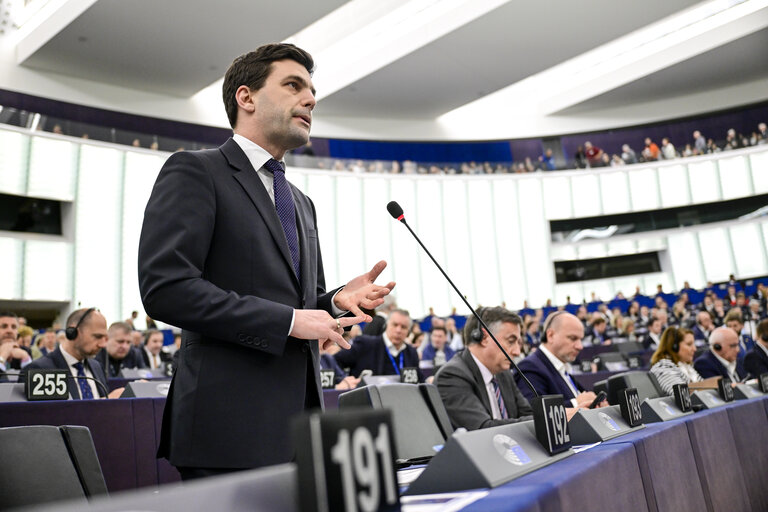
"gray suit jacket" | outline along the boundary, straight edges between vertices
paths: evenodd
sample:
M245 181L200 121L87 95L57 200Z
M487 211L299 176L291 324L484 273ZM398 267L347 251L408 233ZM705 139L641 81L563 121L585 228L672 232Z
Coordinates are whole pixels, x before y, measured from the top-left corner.
M273 203L248 158L232 138L218 149L174 153L161 169L146 209L139 250L139 283L145 309L151 317L182 328L182 347L164 412L159 456L166 456L174 466L214 468L251 468L291 461L294 451L290 438L289 420L308 407L322 407L317 342L288 338L293 309L331 309L332 292L326 293L317 232L315 210L310 199L293 186L301 262L301 283L294 272L286 239Z
M454 357L437 372L435 382L454 428L462 427L471 430L531 420L533 412L530 405L517 387L510 371L504 371L495 375L510 419L493 419L491 406L482 375L469 350L465 349Z

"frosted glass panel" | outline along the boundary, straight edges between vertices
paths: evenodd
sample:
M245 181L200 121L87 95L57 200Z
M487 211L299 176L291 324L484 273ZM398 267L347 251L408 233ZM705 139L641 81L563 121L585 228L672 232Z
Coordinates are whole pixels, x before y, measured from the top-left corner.
M65 140L56 140L43 137L32 137L30 156L28 194L32 196L58 199L65 201L72 201L74 197L76 169L79 145Z
M412 317L416 318L424 316L427 311L424 296L425 291L421 285L421 272L422 264L421 259L428 257L421 254L422 250L403 224L392 220L395 224L392 229L392 243L395 248L393 262L394 277L397 283L395 291L398 304L410 311ZM407 178L393 180L391 184L392 197L400 204L404 211L406 219L417 234L424 235L422 220L417 216L416 203L421 199L416 197L414 180ZM458 203L457 207L461 208L465 203Z
M608 255L605 243L591 243L578 247L578 255L580 259L600 258L605 257Z
M346 284L340 282L338 261L336 257L337 249L336 214L335 208L336 202L335 177L321 174L307 175L307 194L314 202L316 211L318 234L323 260L325 278L327 287L331 289L341 284Z
M453 268L449 264L446 252L446 236L449 229L444 222L444 211L446 207L443 203L441 186L442 180L438 179L420 179L415 181L417 199L415 213L419 221L420 229L418 233L424 243L443 268L450 274L464 270L459 268ZM420 261L420 272L425 306L434 308L435 313L439 315L446 315L450 313L450 307L454 300L453 292L449 290L444 278L434 264L426 254L422 254Z
M759 194L768 193L768 151L752 154L750 156L751 170L754 187L755 188L754 193Z
M718 161L720 182L722 191L723 199L733 199L752 195L752 189L751 178L747 164L746 158L741 156L730 158L725 158Z
M566 304L569 296L572 303L580 303L584 297L584 285L580 282L573 283L563 283L555 285L555 291L553 299L553 304L562 305Z
M575 217L587 217L601 215L601 203L599 185L599 181L597 175L584 174L571 177L571 181L573 204L573 210Z
M648 274L643 276L642 280L644 293L651 296L655 295L658 283L662 285L664 292L671 292L678 288L674 288L668 276L664 273L655 273L653 274Z
M636 170L631 170L628 174L633 209L637 211L652 210L658 208L660 205L657 174L655 169L651 168Z
M670 260L674 277L674 284L676 289L682 288L684 281L688 280L692 287L701 287L705 285L707 280L701 262L701 258L699 252L699 244L695 233L682 231L668 237L668 253Z
M140 312L138 324L143 325L145 316L138 287L137 267L138 245L143 222L144 212L157 176L168 154L155 155L136 152L127 152L125 158L125 166L123 186L122 224L123 228L121 246L122 261L121 266L121 318L127 318L131 311L135 310Z
M63 242L27 240L25 246L24 299L29 300L45 300L68 301L71 297L72 244Z
M730 241L725 228L715 228L698 232L699 241L703 260L706 279L712 281L723 281L728 279L729 274L737 272L732 259Z
M26 186L28 145L29 140L28 136L13 132L0 130L0 192L18 195L24 195Z
M501 279L502 300L506 302L509 307L521 308L527 296L527 277L523 271L523 253L524 249L521 239L520 225L515 182L511 180L494 180L493 185L493 195L495 211L496 233L495 238L499 261L499 275Z
M762 235L759 224L751 223L730 227L731 242L734 248L734 254L736 261L736 275L740 277L754 277L768 274L768 264L765 259L765 241Z
M534 306L543 305L552 294L554 290L554 270L548 251L550 235L549 223L545 220L543 213L541 184L539 180L526 178L518 180L518 199L521 229L521 238L523 242L523 251L528 290L527 297L530 304Z
M377 282L384 284L395 279L392 269L392 254L396 250L391 242L392 230L404 228L387 213L386 204L390 201L389 180L381 178L366 178L362 180L363 190L363 199L360 213L363 219L363 226L362 230L364 257L363 266L366 270L380 260L388 261L388 266L382 274ZM353 236L342 246L359 243ZM329 286L336 286L344 283L328 283ZM400 291L396 288L393 293L397 295ZM343 277L346 279L355 276Z
M479 303L490 305L498 305L503 301L499 274L497 254L493 243L500 235L496 224L491 183L487 180L470 180L468 184L469 198L487 198L483 200L473 201L471 208L468 208L472 228L470 232L470 245L473 257L473 272L477 294L474 298Z
M693 162L688 165L691 188L691 196L694 203L712 202L720 199L720 184L718 175L716 162L709 160L699 162Z
M339 277L341 281L338 285L345 283L349 280L367 271L374 262L364 264L362 255L363 247L360 236L364 229L361 213L363 207L361 182L359 178L351 176L337 176L336 181L336 192L337 200L335 204L335 217L339 236L336 257L338 261ZM337 284L328 284L333 288Z
M3 266L5 270L4 276L0 281L0 298L5 299L18 299L22 298L22 292L21 288L23 261L23 243L21 239L0 237L0 253L2 256Z
M577 250L575 246L570 244L566 245L553 245L551 248L551 257L553 261L563 261L574 260L578 259Z
M649 237L651 238L639 238L637 241L637 252L644 252L657 251L662 250L667 248L667 243L665 238Z
M80 167L76 200L75 275L75 307L99 307L109 323L122 319L123 315L120 307L121 257L121 207L123 152L114 149L83 145L81 151Z
M567 177L544 177L543 184L545 203L545 214L547 219L565 219L573 217L570 179Z
M446 179L442 188L444 211L444 222L446 233L446 245L445 252L452 278L458 287L468 298L471 304L476 305L478 298L473 271L474 267L471 250L468 241L470 237L470 225L468 221L469 212L467 206L467 180L457 179ZM452 287L448 292L448 302L461 314L470 313Z
M689 200L689 196L688 177L685 166L679 165L667 166L658 169L661 197L663 207L673 207L688 204Z
M595 280L584 282L584 287L585 297L589 302L593 291L600 300L609 301L614 297L614 292L612 284L610 280Z
M627 176L625 172L621 171L601 173L599 176L601 187L603 214L622 213L627 212L631 210L630 199Z
M635 287L641 284L636 276L630 276L628 277L619 277L612 279L613 295L616 296L620 291L629 300L635 292Z
M618 241L608 242L606 250L608 256L628 255L637 253L635 240L622 240Z

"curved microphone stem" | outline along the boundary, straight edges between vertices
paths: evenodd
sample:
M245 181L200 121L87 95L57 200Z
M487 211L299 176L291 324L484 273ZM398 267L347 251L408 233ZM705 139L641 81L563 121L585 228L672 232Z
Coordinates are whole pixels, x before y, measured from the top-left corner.
M403 223L412 235L427 254L453 288L481 325L489 335L499 349L505 356L517 372L523 379L536 397L540 396L532 384L518 367L512 358L503 348L489 328L453 282L430 252L409 225L405 219L401 209L398 210L399 215L395 215L388 205L388 209L393 217Z
M77 379L81 379L90 380L96 383L100 390L104 392L104 398L108 398L109 392L106 386L102 382L95 378L86 376L80 376L68 375L67 378Z

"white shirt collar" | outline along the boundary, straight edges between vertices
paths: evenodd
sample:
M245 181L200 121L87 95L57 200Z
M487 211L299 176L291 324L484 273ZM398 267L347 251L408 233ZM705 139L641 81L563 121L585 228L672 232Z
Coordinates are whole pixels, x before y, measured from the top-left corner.
M493 378L493 375L487 367L470 351L470 354L477 365L481 373L484 382L486 386L490 383Z
M405 341L401 344L399 348L395 348L394 344L391 341L386 334L385 331L382 335L385 345L392 356L398 356L406 347L406 343Z
M77 363L82 362L72 355L65 350L63 346L61 346L61 352L67 364L70 368Z
M718 360L727 370L729 374L736 375L736 362L730 362L726 360L713 351L712 352L713 354Z
M254 142L239 134L234 134L233 139L244 152L254 169L258 171L267 161L273 158L271 154ZM280 162L285 165L284 161Z
M553 354L548 350L545 344L540 344L539 347L550 361L558 372L562 375L565 375L565 373L571 373L571 365L560 360Z

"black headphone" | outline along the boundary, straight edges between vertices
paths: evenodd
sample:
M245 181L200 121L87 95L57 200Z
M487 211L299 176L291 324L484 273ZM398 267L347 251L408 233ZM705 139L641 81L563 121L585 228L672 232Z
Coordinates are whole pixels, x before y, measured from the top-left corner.
M711 346L718 352L722 350L722 345L720 343L716 343Z
M80 318L76 325L74 327L70 326L65 328L65 335L68 340L75 340L78 336L78 332L81 325L90 313L97 309L92 307L87 310Z
M540 343L547 343L547 331L551 326L555 318L560 315L568 311L563 310L559 310L561 311L556 311L550 314L545 320L543 328L543 332L540 339Z
M471 331L470 336L471 340L476 343L480 343L483 339L483 335L481 327L478 321L478 326ZM476 310L477 313L481 320L485 321L483 316L487 308L481 307Z

